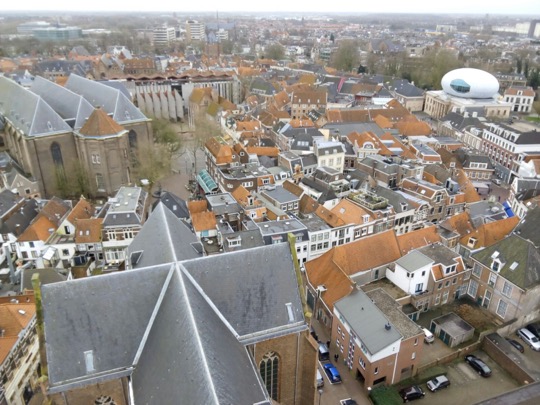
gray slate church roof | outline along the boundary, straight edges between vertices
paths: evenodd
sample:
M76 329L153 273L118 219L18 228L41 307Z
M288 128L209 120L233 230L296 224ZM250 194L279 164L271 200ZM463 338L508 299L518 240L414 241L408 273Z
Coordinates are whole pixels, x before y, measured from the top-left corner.
M183 261L151 266L145 268L42 286L47 356L49 360L49 380L51 393L115 378L131 375L135 401L139 404L168 404L173 397L179 404L270 404L267 393L245 345L273 337L306 330L289 243L274 245ZM87 369L86 357L93 359L93 369ZM160 204L161 216L167 216L167 209Z

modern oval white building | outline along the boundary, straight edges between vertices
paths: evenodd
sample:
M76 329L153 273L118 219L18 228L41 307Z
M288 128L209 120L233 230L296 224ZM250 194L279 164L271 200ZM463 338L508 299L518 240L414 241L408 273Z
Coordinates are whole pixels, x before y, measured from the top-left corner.
M449 72L442 78L441 83L442 89L448 94L456 97L478 99L490 99L499 92L499 82L494 76L489 73L482 70L471 68L461 68Z

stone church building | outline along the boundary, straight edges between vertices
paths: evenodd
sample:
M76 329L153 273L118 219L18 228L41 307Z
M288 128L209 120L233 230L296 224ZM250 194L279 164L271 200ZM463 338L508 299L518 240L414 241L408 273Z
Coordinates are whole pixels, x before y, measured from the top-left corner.
M84 170L97 195L111 195L122 186L135 183L134 172L138 149L153 144L151 122L129 99L120 89L72 74L64 87L37 76L30 90L26 89L6 77L0 77L0 121L4 131L0 133L0 144L39 185L42 196L49 197L58 192L58 177L65 175L66 181L74 181L76 172Z

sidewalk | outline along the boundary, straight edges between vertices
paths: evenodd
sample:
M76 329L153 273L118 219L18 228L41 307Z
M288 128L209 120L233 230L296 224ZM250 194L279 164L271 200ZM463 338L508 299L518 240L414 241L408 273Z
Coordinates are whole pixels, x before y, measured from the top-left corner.
M342 379L342 384L331 385L325 375L323 375L325 383L320 401L321 405L339 405L342 399L352 398L360 405L372 405L361 383L355 379L355 369L349 370L344 361L343 355L339 352L339 359L337 363L334 360L334 355L338 352L332 342L329 347L331 361L338 370ZM330 336L315 318L312 317L311 326L317 335L320 342L325 343L330 340ZM325 374L321 368L321 374ZM315 398L318 400L318 393ZM316 401L316 405L320 402Z

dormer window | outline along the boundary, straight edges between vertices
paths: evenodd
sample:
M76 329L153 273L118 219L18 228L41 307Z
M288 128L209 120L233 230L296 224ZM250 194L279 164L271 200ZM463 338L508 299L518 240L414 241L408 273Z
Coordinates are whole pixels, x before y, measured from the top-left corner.
M363 215L363 219L364 223L368 223L369 221L369 215Z
M241 237L237 237L233 238L229 238L227 239L229 248L230 247L234 247L242 245L241 244Z
M491 266L491 269L495 272L500 272L504 264L500 260L496 258L497 259L493 259Z
M446 275L452 273L456 271L457 265L455 264L450 266L449 266L445 268L445 273Z
M478 240L474 237L470 237L468 241L467 246L471 248L474 248L477 241Z

